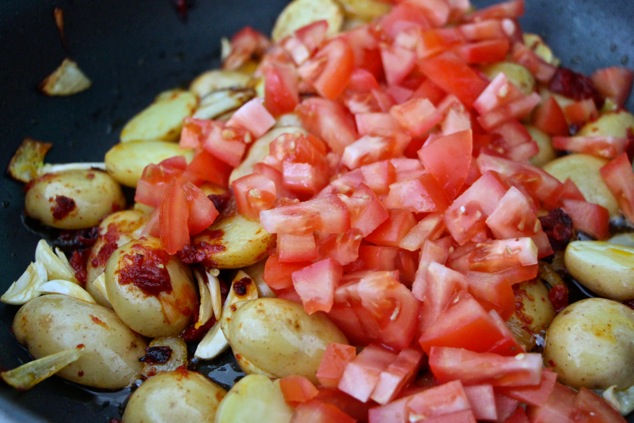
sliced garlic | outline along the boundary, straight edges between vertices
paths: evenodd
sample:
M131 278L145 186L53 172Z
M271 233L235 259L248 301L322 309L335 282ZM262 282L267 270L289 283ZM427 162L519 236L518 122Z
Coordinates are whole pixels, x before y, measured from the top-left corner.
M229 323L233 314L239 307L241 302L253 299L257 299L259 297L257 286L253 280L243 271L239 271L233 279L230 290L222 310L222 313L219 320L204 337L198 345L194 354L197 358L211 360L227 349L229 345L227 340L222 330L223 326Z
M255 96L254 90L250 89L223 89L225 90L216 91L209 94L202 98L198 107L193 115L194 118L203 119L214 119L228 112L235 110Z
M215 91L240 88L246 88L249 84L251 80L251 75L243 72L227 70L220 70L216 69L205 72L201 74L192 81L189 87L189 90L196 94L201 99Z
M52 376L69 364L79 359L84 352L84 348L73 348L58 352L24 364L14 369L0 373L0 375L5 382L16 389L23 390L28 390L40 382Z
M35 140L26 137L22 142L13 156L8 167L8 172L11 177L23 183L27 183L41 175L41 169L46 155L52 146L52 144Z
M622 390L617 389L615 385L605 390L602 395L604 399L623 415L625 416L631 413L634 409L634 385L626 389Z

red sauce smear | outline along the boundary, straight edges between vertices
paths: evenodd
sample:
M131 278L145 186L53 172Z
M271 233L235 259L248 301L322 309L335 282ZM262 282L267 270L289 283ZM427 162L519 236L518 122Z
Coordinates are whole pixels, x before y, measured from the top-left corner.
M539 218L543 229L547 236L553 250L558 251L564 250L574 235L572 218L559 208L548 211L548 214Z
M54 219L59 220L63 219L67 216L77 207L75 201L71 198L61 195L55 196L54 203L55 203L51 208L52 214Z
M84 287L87 282L87 260L90 250L88 249L83 249L81 250L74 250L70 258L69 262L74 272L76 278Z
M248 285L252 283L251 279L247 277L245 277L237 281L233 284L233 289L235 293L239 296L243 296L247 293Z
M133 284L147 295L157 296L162 292L168 293L172 291L171 279L166 266L169 260L169 256L164 250L150 249L136 244L133 248L135 251L125 255L120 260L121 266L118 271L119 279L119 283L123 285L128 284Z
M551 302L556 312L559 312L565 308L569 303L569 292L568 288L564 285L555 285L548 291L548 295Z
M559 67L549 83L549 89L554 92L576 100L582 100L592 98L599 106L603 104L603 99L595 89L594 84L590 78L580 73L575 72L565 67Z
M118 225L112 224L108 225L107 232L102 236L105 242L101 247L98 252L96 256L92 258L91 262L92 266L96 268L105 265L107 261L111 255L118 247L118 241L120 237L120 233L117 226Z

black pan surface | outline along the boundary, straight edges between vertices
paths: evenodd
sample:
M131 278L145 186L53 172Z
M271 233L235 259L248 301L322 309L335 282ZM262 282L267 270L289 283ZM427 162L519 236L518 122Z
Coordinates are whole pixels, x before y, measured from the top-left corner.
M156 94L165 89L184 85L200 72L218 65L221 37L231 35L247 24L268 32L287 0L189 0L186 18L179 12L172 0L5 0L0 4L0 166L5 170L11 156L24 137L53 142L54 146L47 156L47 162L102 161L105 153L116 142L123 124L134 114L151 102ZM634 13L634 2L627 0L526 0L527 15L521 21L524 29L542 35L566 65L586 74L601 66L615 65L634 66L634 30L630 22ZM95 394L54 377L28 392L16 392L0 382L0 421L29 422L108 422L110 418L120 417L120 407L126 393ZM0 237L0 290L4 291L21 274L32 259L39 236L27 230L22 223L23 195L22 185L5 177L1 178ZM58 66L65 56L73 58L93 81L93 87L78 95L66 98L49 98L37 92L37 83ZM30 358L17 343L9 331L16 307L0 304L0 369L13 368ZM53 10L56 6L64 11L67 49L62 45L53 18ZM233 373L231 363L225 363L212 374L225 383L230 383ZM486 0L474 1L477 6L493 3ZM628 101L628 108L634 111L634 97Z

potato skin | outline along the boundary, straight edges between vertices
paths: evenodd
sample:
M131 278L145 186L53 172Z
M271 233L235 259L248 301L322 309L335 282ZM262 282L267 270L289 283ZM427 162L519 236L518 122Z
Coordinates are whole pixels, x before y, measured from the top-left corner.
M569 305L556 316L547 331L544 352L544 363L557 372L560 381L575 388L606 389L614 384L619 389L626 389L634 384L634 311L625 305L608 299L590 298Z
M138 359L145 354L146 342L143 338L129 329L112 310L64 295L52 294L39 297L30 301L20 308L14 319L12 329L18 341L27 347L35 359L84 344L85 353L75 362L61 370L58 375L66 379L89 387L107 389L120 389L129 385L141 375L142 366Z
M177 336L191 322L199 303L195 285L188 267L182 263L174 256L170 256L163 250L161 242L156 238L141 238L120 246L109 258L105 269L106 289L110 302L117 315L132 329L146 337Z
M147 379L131 396L127 404L122 419L124 423L159 423L188 422L213 423L218 405L226 394L225 390L199 373L180 368L173 371L160 373Z
M222 328L236 356L241 355L258 368L269 374L279 377L295 374L304 376L316 383L316 373L326 345L333 342L347 344L347 340L341 331L323 313L307 314L301 304L277 298L261 298L243 303L235 312L230 321Z
M25 198L25 211L27 215L40 221L45 225L61 229L83 229L98 225L103 218L115 211L125 208L125 199L120 186L108 173L99 170L91 169L89 170L70 170L57 173L46 174L32 182L29 186Z

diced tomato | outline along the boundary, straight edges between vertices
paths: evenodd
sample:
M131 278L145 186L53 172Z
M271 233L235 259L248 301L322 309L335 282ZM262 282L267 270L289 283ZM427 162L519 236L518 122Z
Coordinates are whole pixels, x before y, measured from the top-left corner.
M395 359L397 355L386 349L375 344L370 344L363 349L356 357L356 358L348 363L338 384L338 388L342 391L363 402L368 400L379 381L381 372L385 370ZM361 379L365 383L358 383Z
M467 289L467 282L464 275L436 262L431 262L428 267L425 278L426 282L423 306L421 309L421 327L424 333L452 304L456 302Z
M380 374L378 382L371 395L371 399L383 405L388 403L398 396L404 387L413 379L421 364L423 357L422 351L411 348L400 351L394 361L384 370Z
M320 163L315 165L310 163L296 163L285 161L282 165L282 174L284 187L298 195L299 198L308 198L316 194L327 185L328 181L325 163Z
M596 423L624 423L626 420L621 414L596 393L585 387L581 387L575 397L575 411L573 417L576 421L586 421Z
M310 233L306 234L282 233L277 235L277 249L280 262L286 263L291 262L304 262L313 260L318 257L318 253L314 235Z
M589 98L588 99L578 100L563 107L563 109L567 122L571 125L581 126L587 122L598 117L599 112L598 112L596 104L593 99Z
M339 233L347 231L350 227L350 217L347 207L334 195L316 198L300 203L287 205L268 210L265 210L260 213L260 221L265 230L271 233L285 233L304 234L316 231L321 231L327 233Z
M225 124L217 122L211 122L206 133L203 134L203 140L202 145L204 149L220 160L226 163L232 167L235 167L239 165L246 150L245 137L248 136L246 130L240 127L227 127Z
M492 130L505 122L514 119L521 119L529 115L534 108L540 103L541 99L540 95L535 92L528 95L504 104L479 116L477 119L481 126L487 130Z
M318 390L309 379L304 376L296 375L288 375L290 376L285 376L279 379L280 388L286 402L292 406L296 406L301 403L304 403L316 397L319 392Z
M384 72L388 85L393 86L400 84L415 67L416 63L416 56L414 52L405 48L399 46L395 44L382 44L380 48Z
M550 96L540 104L536 109L533 118L533 123L537 128L550 135L564 136L569 134L569 129L564 112L557 101L551 96Z
M275 291L291 288L293 286L292 275L294 272L299 270L310 264L310 262L299 263L295 262L280 262L278 254L272 254L266 259L263 278L268 286Z
M428 282L427 277L428 270L431 263L435 263L444 264L448 258L450 243L451 242L450 237L445 237L444 239L436 242L430 240L426 240L423 245L418 266L412 286L412 292L415 297L421 301L425 301L425 297L427 290L427 286Z
M522 407L516 407L514 411L504 420L504 423L530 423L530 422L526 413L525 409Z
M257 138L261 137L265 133L276 123L275 119L263 105L263 100L259 98L254 98L243 105L233 113L227 124L229 127L238 126L244 128Z
M471 407L467 396L462 385L459 381L452 381L439 385L416 394L408 401L407 405L410 415L410 420L416 416L426 416L426 420L431 421L435 421L475 422L475 419L471 412ZM447 416L447 420L441 419L443 416ZM467 412L466 416L461 412Z
M498 415L495 400L495 393L492 386L487 384L479 385L464 386L464 388L466 395L469 400L475 418L479 420L494 421L498 421Z
M498 38L469 43L457 46L452 49L455 54L466 63L473 65L493 63L503 61L510 49L510 43L508 39L504 38Z
M547 236L542 229L541 224L533 208L532 204L516 187L511 187L500 200L495 210L486 218L486 223L496 238L500 239L526 236L531 238L538 248L538 256L541 258L549 255L553 253Z
M626 153L623 153L605 165L600 169L601 177L617 200L621 210L626 217L630 222L634 222L634 171Z
M390 109L390 113L397 121L404 128L414 137L418 137L423 135L441 121L442 115L438 112L433 104L428 99L414 98L402 104L395 105Z
M515 42L512 48L512 57L515 62L527 68L532 73L536 80L545 83L549 83L557 71L557 68L544 60L528 46L521 42Z
M158 207L161 203L165 190L170 181L181 176L186 169L187 165L185 158L180 156L164 160L158 164L150 164L144 168L141 179L137 182L137 188L135 192L135 201L154 207Z
M315 97L311 97L302 101L296 110L301 120L303 125L307 130L325 141L331 149L336 153L342 153L345 147L355 141L357 137L354 120L351 114L338 103L327 99Z
M205 150L200 150L194 157L187 167L186 171L191 174L196 178L205 181L210 182L223 187L228 187L229 177L233 168L226 163L220 160Z
M331 343L327 345L321 360L316 376L322 386L333 388L337 387L338 384L348 363L354 360L356 356L356 348L350 345L334 343Z
M312 314L318 311L329 312L333 304L335 287L338 286L342 277L342 271L341 264L329 258L312 264L292 273L293 286L300 297L307 313Z
M167 186L165 192L160 208L159 222L160 238L165 250L170 254L174 254L190 243L189 231L188 227L189 211L187 204L186 195L181 185L176 179L172 179Z
M467 280L469 293L475 297L483 306L487 310L495 309L502 319L507 320L515 311L515 299L512 287L512 283L501 273L483 272L476 272L470 271L465 274Z
M350 169L354 169L361 166L385 160L396 156L402 152L405 143L399 143L396 134L394 136L372 135L365 135L349 145L345 147L341 159L341 163ZM407 137L405 141L410 140Z
M486 237L486 223L486 219L506 192L508 188L506 183L502 181L498 174L493 172L483 172L483 175L453 201L445 213L445 225L453 237L459 244L463 244L472 239L481 239Z
M429 21L425 12L415 5L411 4L408 2L401 2L394 6L390 12L379 19L379 23L389 38L392 39L396 38L398 34L410 28L421 28L425 29L431 27L431 23Z
M187 223L189 235L194 236L210 226L215 220L219 214L213 202L203 191L191 182L185 182L182 186L187 204L188 208L188 218Z
M419 307L419 302L415 299L410 290L397 279L391 276L389 272L372 272L361 278L357 285L357 294L361 305L364 309L378 325L377 339L383 344L396 349L404 349L412 343L418 323Z
M445 227L444 226L443 217L442 213L430 213L420 220L416 224L405 236L399 245L402 248L409 251L415 251L421 249L428 239L433 241L441 234Z
M263 67L262 71L264 75L264 106L272 115L277 116L292 112L299 103L299 95L296 71L293 67L287 64L279 63L268 63Z
M477 21L489 19L518 18L524 14L525 7L524 0L508 0L508 1L485 7L468 14L465 18L470 21Z
M352 228L344 233L336 234L327 234L324 238L323 234L319 234L318 244L319 254L319 258L331 258L343 266L347 265L354 262L359 258L362 236L357 229Z
M385 200L386 207L393 209L402 209L410 211L414 213L430 213L443 211L448 207L449 203L444 190L434 177L430 174L424 173L417 178L393 183Z
M589 154L603 158L612 159L625 152L629 142L628 138L624 137L605 136L599 135L583 136L579 136L566 137L556 136L552 138L552 144L553 148L570 152L583 153Z
M602 97L611 99L620 107L624 106L630 94L634 80L634 72L630 69L618 66L614 66L597 70L590 76L595 87Z
M365 237L377 229L383 223L390 218L390 214L378 197L366 184L362 183L351 193L349 197L340 193L339 197L346 205L350 214L350 226L355 229L359 230L360 234Z
M555 384L557 380L557 374L551 370L545 369L542 372L541 382L537 385L533 386L505 387L498 388L498 391L510 397L530 405L539 406L545 403L555 387Z
M319 94L328 99L333 100L340 96L346 87L354 67L354 57L353 52L347 40L341 36L330 40L323 46L319 48L316 54L299 68L298 72L302 78L312 84Z
M334 405L315 399L310 401L299 404L295 409L291 418L290 423L304 423L308 422L313 423L332 423L330 422L353 423L357 421Z
M569 215L573 222L573 226L576 230L581 231L597 239L606 239L609 235L609 211L604 207L597 204L579 200L569 199L562 199L561 206L565 213Z
M406 234L413 228L416 223L416 221L412 213L409 211L401 209L393 209L389 211L389 218L379 225L376 229L366 236L366 240L377 245L391 246L398 247Z
M367 244L362 244L359 249L359 261L363 263L363 268L369 270L396 270L396 261L399 249L395 247L380 246Z
M428 352L435 346L443 346L461 348L466 348L472 351L487 351L497 344L502 343L509 336L509 332L501 331L496 322L486 310L470 295L464 294L461 299L445 310L442 319L436 319L429 327L424 330L419 342L424 351Z
M574 423L573 414L575 410L575 392L570 388L560 383L555 383L553 390L545 403L535 406L527 406L527 414L531 422L540 423L561 422Z
M230 54L224 59L223 68L230 70L238 69L252 58L261 55L270 44L268 38L253 28L247 26L233 36L231 40L231 45Z
M495 272L518 266L528 266L537 264L538 260L538 252L535 244L530 237L508 238L507 239L491 240L475 244L469 255L469 266L470 270Z
M486 80L481 77L461 59L451 52L446 52L423 60L419 62L419 68L433 83L447 92L453 94L461 100L467 107L471 107L478 97L487 86Z
M458 29L461 35L466 39L470 41L480 41L484 40L504 38L514 36L517 26L512 19L502 19L494 18L466 23L459 25Z
M458 194L465 183L472 159L473 141L471 130L466 130L441 137L433 138L426 142L422 149L418 151L418 156L426 170L431 173L436 180L441 183L446 193L448 199L453 200Z
M253 220L258 220L260 211L270 209L273 205L277 197L277 193L275 183L270 179L260 174L252 173L237 179L231 183L239 214Z
M496 391L496 406L498 413L498 420L502 420L506 423L506 420L510 418L514 414L517 409L525 409L520 405L519 401L502 394ZM528 422L528 418L526 416L526 422Z
M396 400L388 404L370 409L368 415L370 423L394 422L405 423L418 420L424 415L425 421L436 422L447 422L464 423L475 422L468 398L462 385L458 380L422 390L416 393Z
M429 366L436 379L441 383L459 379L464 385L484 384L490 384L494 386L512 387L519 386L535 386L540 383L543 365L541 355L537 353L522 353L516 356L504 356L492 353L470 351L463 348L438 347L434 346L429 350Z

